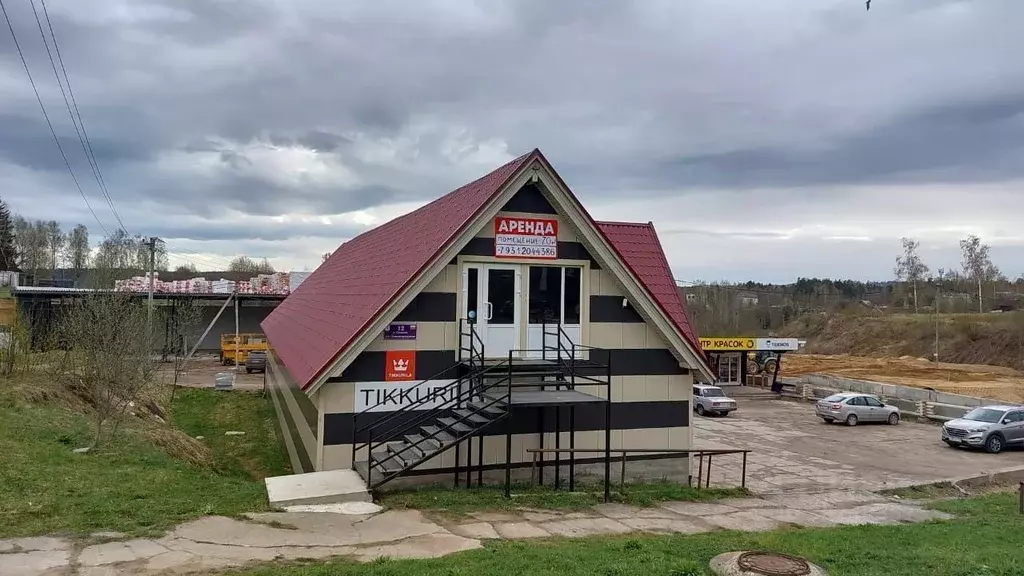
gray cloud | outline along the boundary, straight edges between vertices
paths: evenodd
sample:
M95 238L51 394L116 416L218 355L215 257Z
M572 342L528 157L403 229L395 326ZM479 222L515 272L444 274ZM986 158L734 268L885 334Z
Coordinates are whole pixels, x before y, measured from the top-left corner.
M426 201L533 147L541 147L577 193L590 205L695 195L718 206L703 224L685 221L685 213L639 213L669 236L724 235L742 243L789 236L787 230L732 230L738 218L764 223L758 210L769 188L773 210L818 214L855 200L869 188L903 186L912 190L953 183L964 187L1024 180L1024 64L1005 55L1019 53L1024 4L1014 0L886 0L866 12L857 0L660 2L600 0L581 5L535 0L456 3L441 0L356 2L252 0L243 8L223 0L98 0L48 4L69 75L112 196L133 230L201 241L228 255L245 239L277 241L331 233L308 223L253 231L240 216L325 215ZM18 167L0 175L1 193L21 213L53 213L54 199L81 203L48 134L5 30L0 37L0 166ZM20 40L63 144L90 197L97 197L27 4L9 7ZM88 215L81 206L52 216L64 220ZM356 229L337 229L339 241ZM888 254L878 274L888 274ZM985 226L1012 230L1006 222Z

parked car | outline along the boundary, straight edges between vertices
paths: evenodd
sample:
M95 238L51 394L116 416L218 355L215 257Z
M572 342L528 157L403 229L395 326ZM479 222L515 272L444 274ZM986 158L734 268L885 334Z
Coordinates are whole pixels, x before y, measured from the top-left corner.
M693 396L694 408L699 415L716 414L725 415L737 409L737 402L726 395L722 388L710 385L693 385Z
M245 363L246 371L247 373L258 372L265 373L266 369L267 357L266 352L258 351L254 351L249 353Z
M882 403L877 397L868 394L848 392L832 395L818 401L815 405L815 413L827 423L842 422L850 426L854 426L861 422L884 422L894 426L900 422L900 412L898 407Z
M995 405L975 408L960 418L949 421L943 425L941 435L943 442L952 447L981 447L991 453L998 453L1007 445L1024 443L1024 408L1015 406Z

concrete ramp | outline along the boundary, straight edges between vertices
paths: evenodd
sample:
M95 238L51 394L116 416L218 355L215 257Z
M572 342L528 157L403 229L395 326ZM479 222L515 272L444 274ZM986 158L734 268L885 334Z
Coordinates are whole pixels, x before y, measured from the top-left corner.
M365 481L353 470L332 470L266 478L265 482L270 505L277 508L282 508L287 506L352 502L371 502L372 498L368 491Z

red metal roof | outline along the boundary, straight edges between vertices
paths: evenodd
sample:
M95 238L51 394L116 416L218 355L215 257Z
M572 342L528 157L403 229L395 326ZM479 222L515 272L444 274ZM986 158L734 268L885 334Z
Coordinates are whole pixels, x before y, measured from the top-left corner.
M674 324L681 334L693 347L695 352L703 359L699 338L689 319L684 302L680 297L680 291L677 286L654 227L651 223L596 222L599 229L603 233L626 266L631 270Z
M540 151L535 150L508 163L483 177L415 210L345 242L260 324L277 354L297 383L305 389L377 316L455 238L483 207L530 158Z
M487 175L411 212L345 242L263 321L261 325L275 351L295 381L303 388L308 387L377 317L441 252L463 232L465 227L517 172L534 158L544 159L538 149L510 162ZM594 222L624 263L635 275L699 355L699 340L690 323L663 251L652 224Z

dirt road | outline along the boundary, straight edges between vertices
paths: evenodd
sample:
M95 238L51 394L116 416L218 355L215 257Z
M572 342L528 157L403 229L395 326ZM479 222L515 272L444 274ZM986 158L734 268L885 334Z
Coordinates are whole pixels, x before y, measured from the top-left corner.
M784 357L780 372L785 376L796 376L813 373L821 373L873 381L918 387L929 387L946 392L997 399L1013 403L1024 403L1024 374L1013 369L999 366L967 364L934 363L924 359L911 357L868 357L844 355L789 354Z
M216 374L222 372L230 372L234 370L234 366L222 366L217 357L209 355L200 356L196 355L187 365L187 371L179 376L178 386L205 388L212 388L215 383ZM235 377L234 389L262 390L264 383L264 373L246 374L244 364ZM173 381L173 368L171 364L164 365L165 377L169 381Z

